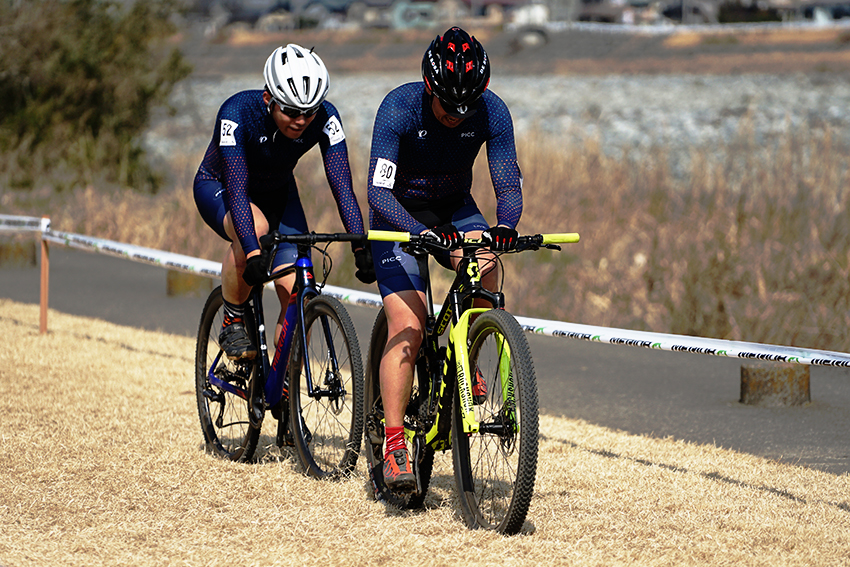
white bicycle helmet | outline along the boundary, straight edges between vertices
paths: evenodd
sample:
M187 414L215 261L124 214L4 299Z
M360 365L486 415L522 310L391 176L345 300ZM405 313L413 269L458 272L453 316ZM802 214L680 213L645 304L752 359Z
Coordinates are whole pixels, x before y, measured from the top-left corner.
M263 73L267 89L273 98L280 104L305 111L316 109L324 101L329 89L329 77L328 72L321 58L312 51L295 44L289 44L277 48L266 61Z

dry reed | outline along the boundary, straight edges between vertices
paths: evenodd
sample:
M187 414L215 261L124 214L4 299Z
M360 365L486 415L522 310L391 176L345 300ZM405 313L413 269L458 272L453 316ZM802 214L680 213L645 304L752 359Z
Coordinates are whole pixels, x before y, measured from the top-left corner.
M850 348L850 232L846 223L848 174L843 149L833 143L828 132L797 131L762 147L744 115L738 137L725 147L690 149L690 172L684 177L668 168L670 148L658 147L647 153L627 152L620 158L607 156L593 138L578 144L533 133L518 140L518 151L525 178L522 232L580 232L583 241L558 253L549 251L506 258L506 291L510 309L517 314L614 327L846 351ZM53 216L54 227L219 261L225 246L198 217L191 195L192 176L201 156L173 156L170 168L173 188L156 196L88 188L55 194L47 187L18 198L8 194L2 198L5 210ZM316 151L304 157L296 172L312 230L343 230ZM345 246L331 247L336 268L331 283L367 290L353 278L353 261ZM488 219L493 217L493 195L484 158L476 162L474 193ZM356 190L366 219L365 156L353 146L351 158ZM438 286L448 278L436 270Z
M193 339L144 331L50 311L51 332L38 334L38 307L0 299L0 328L9 345L0 352L0 487L0 566L81 565L369 565L402 562L406 565L620 565L845 565L850 551L850 475L837 476L704 445L630 435L574 420L542 415L539 475L529 517L520 536L510 538L464 528L454 490L450 455L438 455L432 491L422 512L396 512L370 500L362 458L352 479L335 483L317 482L301 475L291 457L273 447L273 431L266 431L261 459L252 465L217 460L203 451L193 391Z

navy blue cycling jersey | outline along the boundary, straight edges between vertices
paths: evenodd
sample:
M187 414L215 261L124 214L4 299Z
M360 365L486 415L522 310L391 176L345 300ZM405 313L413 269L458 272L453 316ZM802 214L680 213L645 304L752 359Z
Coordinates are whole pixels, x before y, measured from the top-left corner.
M250 206L251 201L270 218L280 217L286 204L294 167L300 158L315 145L319 143L329 184L347 232L360 234L364 233L361 213L353 189L344 132L338 112L329 101L324 102L312 121L299 138L290 139L279 131L264 102L262 90L250 90L237 93L224 102L219 110L212 138L196 176L196 180L213 179L219 181L224 189L224 201L231 214L239 241L245 253L259 249Z
M413 218L403 204L412 200L419 202L450 203L459 206L471 203L472 167L482 145L486 142L489 167L497 202L497 222L515 229L522 211L522 177L517 161L512 120L506 104L491 91L485 91L479 100L477 112L454 128L446 127L437 120L431 108L431 96L427 94L423 81L400 85L385 97L378 110L372 136L368 193L371 227L419 233L429 228Z

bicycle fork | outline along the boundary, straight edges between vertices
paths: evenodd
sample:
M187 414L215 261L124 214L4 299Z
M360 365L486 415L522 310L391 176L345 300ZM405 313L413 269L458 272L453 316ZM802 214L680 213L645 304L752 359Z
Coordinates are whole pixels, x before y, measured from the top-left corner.
M449 373L449 365L454 358L454 370L456 375L461 407L459 409L464 433L470 434L479 432L480 425L475 416L473 403L472 384L467 338L469 333L470 317L489 310L489 308L470 308L463 312L458 319L457 323L451 326L449 330L449 346L444 368L445 373Z
M472 373L478 370L470 367L468 338L471 316L491 310L487 308L470 308L462 313L457 323L449 329L449 345L444 365L444 374L449 373L453 361L457 380L460 404L459 408L464 434L484 433L503 436L515 433L515 426L510 424L516 424L515 413L515 395L509 344L500 333L495 334L498 364L499 385L503 402L498 419L494 421L480 422L476 419L472 389Z

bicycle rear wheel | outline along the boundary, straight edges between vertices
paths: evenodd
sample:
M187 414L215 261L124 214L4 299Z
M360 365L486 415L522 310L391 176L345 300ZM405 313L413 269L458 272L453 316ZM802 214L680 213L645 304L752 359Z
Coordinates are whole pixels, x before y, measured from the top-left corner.
M418 469L420 491L413 494L399 495L391 491L385 484L383 474L383 463L385 436L383 406L380 387L380 365L388 335L386 313L381 309L374 324L371 336L367 364L364 402L366 417L366 426L365 443L368 468L374 496L377 500L401 509L413 509L422 507L430 484L434 459L434 449L429 446L422 447L420 460L414 464ZM419 379L417 370L409 404L414 403L418 392Z
M237 363L229 360L218 344L218 337L224 315L221 287L216 287L209 296L203 309L197 337L195 360L195 380L196 398L200 421L207 449L218 456L235 461L247 461L252 459L258 443L261 427L251 427L249 416L250 385L256 374L258 366L255 361Z
M319 478L335 478L350 474L355 467L361 445L363 425L363 370L359 346L354 325L343 305L332 296L316 296L305 305L306 349L303 345L300 327L296 327L293 339L289 365L290 430L293 434L297 455L306 472L311 476ZM307 385L305 360L309 362L309 369L315 391L311 396Z
M503 310L495 309L478 315L469 332L470 371L473 379L485 380L486 396L476 401L473 407L480 426L480 432L469 434L463 432L459 395L455 395L455 408L452 413L453 461L464 520L470 528L492 529L504 534L515 534L522 528L531 500L535 481L538 450L538 404L536 380L529 347L522 329L513 316Z

